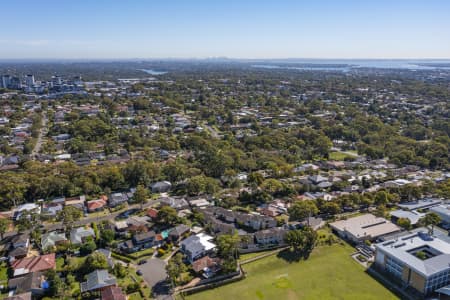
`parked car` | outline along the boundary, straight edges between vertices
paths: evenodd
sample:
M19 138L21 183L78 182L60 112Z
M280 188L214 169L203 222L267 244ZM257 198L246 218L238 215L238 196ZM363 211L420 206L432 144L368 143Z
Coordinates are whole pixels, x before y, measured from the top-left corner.
M137 270L136 274L140 276L142 276L142 271L141 270Z
M141 265L147 263L147 260L140 260L138 263L138 265Z

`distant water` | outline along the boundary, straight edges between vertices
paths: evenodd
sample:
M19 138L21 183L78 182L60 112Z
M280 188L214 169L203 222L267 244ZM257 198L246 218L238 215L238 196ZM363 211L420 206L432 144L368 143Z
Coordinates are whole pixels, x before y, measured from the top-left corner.
M153 75L162 75L168 73L165 71L158 71L150 69L138 69L148 74Z
M291 60L287 60L261 61L261 64L253 64L252 67L270 69L282 69L305 70L341 71L349 71L353 69L366 68L398 69L419 70L436 70L440 69L445 70L450 70L450 60L332 60L310 59L300 60L293 59Z

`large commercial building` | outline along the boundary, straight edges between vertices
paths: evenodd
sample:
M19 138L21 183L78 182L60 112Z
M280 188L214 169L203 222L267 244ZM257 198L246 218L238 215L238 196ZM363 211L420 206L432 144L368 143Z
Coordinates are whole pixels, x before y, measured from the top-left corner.
M411 287L425 295L429 294L446 285L450 284L450 244L447 242L438 238L430 236L424 232L416 232L399 238L386 241L375 245L376 250L375 259L376 266L383 271L390 274L398 279L404 287Z
M366 214L359 216L355 217L330 223L331 228L341 237L345 239L349 240L355 243L359 243L368 240L373 241L380 237L400 231L401 229L397 226L391 222L383 218L377 217L371 214Z

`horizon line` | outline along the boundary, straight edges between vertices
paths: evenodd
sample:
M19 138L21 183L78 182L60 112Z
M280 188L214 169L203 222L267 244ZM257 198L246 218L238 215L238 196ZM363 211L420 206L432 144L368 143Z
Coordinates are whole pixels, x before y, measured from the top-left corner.
M102 58L98 57L88 58L77 58L71 57L51 58L42 57L26 58L0 58L0 62L17 61L62 61L60 60L69 61L117 61L156 60L164 61L179 60L219 60L242 61L252 61L285 60L341 60L345 61L368 60L450 60L450 57L446 58L434 58L430 57L422 58L415 57L393 58L381 58L377 57L359 58L350 58L328 57L320 58L322 57L293 57L255 58L250 58L219 56L212 56L210 57L121 57L108 57Z

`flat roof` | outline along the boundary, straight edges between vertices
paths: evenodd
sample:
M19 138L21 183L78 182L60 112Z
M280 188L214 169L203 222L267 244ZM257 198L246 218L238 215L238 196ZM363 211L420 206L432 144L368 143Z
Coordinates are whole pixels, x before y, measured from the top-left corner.
M432 237L424 232L418 232L393 240L389 240L375 245L376 248L403 263L424 276L428 276L450 268L450 244L436 237ZM421 248L422 247L430 248L437 253L435 256L424 260L420 259L408 251Z
M377 217L371 214L366 214L360 216L354 217L346 220L342 220L331 223L329 225L338 230L342 231L346 231L356 237L369 237L373 238L395 232L400 231L400 228L391 222L383 218Z
M396 210L389 213L393 216L397 218L406 218L410 220L412 225L414 225L425 215L424 213L420 213L416 211L415 211Z
M435 206L431 208L430 207L430 211L432 211L441 215L447 216L450 217L450 205L444 204L446 205L443 204Z
M410 210L414 210L423 208L427 208L431 207L436 206L442 203L442 200L438 199L433 199L429 198L431 199L423 199L415 201L409 202L400 203L397 205L401 208Z

